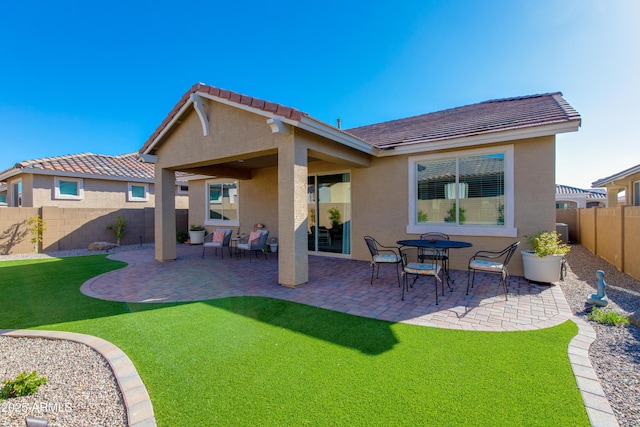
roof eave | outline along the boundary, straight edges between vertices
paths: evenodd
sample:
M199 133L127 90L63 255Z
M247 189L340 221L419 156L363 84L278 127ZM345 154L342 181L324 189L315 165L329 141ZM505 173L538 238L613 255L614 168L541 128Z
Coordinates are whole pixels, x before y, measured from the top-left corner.
M12 177L20 174L24 172L23 171L22 168L12 168L7 170L0 174L0 181L4 182L8 180L8 179Z
M203 98L220 103L271 119L276 119L282 122L332 140L365 153L375 155L378 149L367 143L343 131L311 117L306 114L302 116L300 120L295 120L248 105L238 103L229 99L217 97L206 92L197 91L196 93ZM143 155L151 154L164 137L173 127L186 111L193 105L193 101L189 99L184 104L145 150L139 153Z
M592 182L592 188L604 187L608 184L613 183L615 181L640 172L640 165L630 168L611 176Z
M580 120L574 120L566 122L516 129L485 133L474 135L441 140L423 142L380 149L378 156L382 157L407 154L412 154L424 152L448 150L473 146L485 145L503 142L555 135L562 133L574 132L578 130L580 126Z

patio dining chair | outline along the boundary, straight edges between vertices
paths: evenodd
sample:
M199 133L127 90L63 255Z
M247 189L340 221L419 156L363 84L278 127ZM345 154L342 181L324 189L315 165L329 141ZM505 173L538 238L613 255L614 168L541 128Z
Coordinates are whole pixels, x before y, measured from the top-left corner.
M231 255L230 244L232 233L232 229L221 228L217 228L214 232L204 237L202 258L204 258L206 248L211 247L215 249L215 255L219 247L221 250L221 255L223 260L224 256L224 248L228 248L230 256Z
M467 290L466 294L468 295L470 287L473 288L475 280L475 274L477 270L485 273L501 274L501 283L503 287L506 301L508 298L508 273L507 266L520 243L519 241L512 244L500 251L480 251L470 258L468 266L468 277Z
M436 305L438 305L438 282L441 282L442 292L444 296L444 282L440 276L440 272L442 269L441 265L437 259L433 258L432 259L420 258L421 252L419 248L410 248L406 247L400 249L403 271L403 279L402 300L404 300L405 292L408 292L410 286L412 288L420 276L433 276L434 278ZM408 260L408 251L417 251L417 256L418 262L412 262ZM415 276L411 284L409 286L409 276L411 275Z
M262 251L267 260L267 255L265 250L264 250L267 243L269 232L268 230L259 229L240 239L237 244L238 254L238 258L240 255L240 251L245 252L249 252L249 259L251 263L251 255L254 251L256 259L258 251Z
M399 267L401 263L401 257L397 247L385 246L380 244L377 240L370 236L365 236L364 238L371 255L371 264L372 268L370 284L373 282L374 273L377 267L376 278L379 278L379 268L380 264L396 264L396 270L398 283L398 287L401 287L400 278Z

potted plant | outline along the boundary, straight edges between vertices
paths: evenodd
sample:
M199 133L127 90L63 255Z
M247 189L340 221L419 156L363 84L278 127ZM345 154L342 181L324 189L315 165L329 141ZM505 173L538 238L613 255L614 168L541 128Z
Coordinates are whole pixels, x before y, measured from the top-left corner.
M531 249L520 251L523 257L524 277L531 281L546 283L556 282L560 280L563 263L564 259L564 255L570 251L570 246L563 243L558 233L554 231L550 232L545 231L529 236L525 236Z
M189 234L190 244L202 244L204 241L205 232L205 228L204 227L200 225L196 225L192 224L191 226L190 224Z
M270 251L273 253L276 253L278 249L278 240L276 237L272 237L269 242Z

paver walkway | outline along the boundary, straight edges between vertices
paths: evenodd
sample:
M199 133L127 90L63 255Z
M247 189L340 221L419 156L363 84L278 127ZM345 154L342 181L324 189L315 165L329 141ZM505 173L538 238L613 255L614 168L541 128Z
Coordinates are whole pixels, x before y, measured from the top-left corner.
M128 302L185 302L237 296L257 296L278 298L356 315L391 321L454 329L494 331L529 330L554 326L574 317L559 286L534 285L521 277L510 277L509 299L505 300L497 275L477 274L474 288L466 295L467 271L451 271L455 282L452 292L445 288L445 296L439 295L439 305L435 305L433 277L420 278L413 289L401 301L401 290L397 284L395 266L383 265L380 270L380 276L370 284L371 267L369 262L316 256L309 256L309 283L294 289L278 285L277 256L269 253L268 259L259 258L250 263L248 258L215 257L209 250L203 260L201 246L178 245L176 261L161 263L154 261L154 250L142 250L112 254L110 258L127 262L127 267L91 279L82 286L81 291L89 296L106 300Z

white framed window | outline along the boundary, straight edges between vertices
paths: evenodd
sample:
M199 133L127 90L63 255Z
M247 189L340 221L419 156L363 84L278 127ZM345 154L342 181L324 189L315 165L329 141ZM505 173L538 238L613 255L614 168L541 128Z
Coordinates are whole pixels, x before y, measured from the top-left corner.
M128 185L127 201L132 202L145 202L149 200L149 185L145 183L133 183L129 182Z
M55 199L81 200L84 196L83 187L83 178L69 178L55 177Z
M640 206L640 181L635 181L633 184L633 192L632 192L634 200L632 201L632 205L636 206Z
M205 190L206 206L205 225L216 225L239 226L239 207L238 184L238 180L210 180L206 181Z
M409 213L407 234L420 234L430 231L438 231L447 234L477 236L498 236L513 237L517 236L517 230L514 226L514 196L513 145L485 149L470 150L446 154L409 157Z

